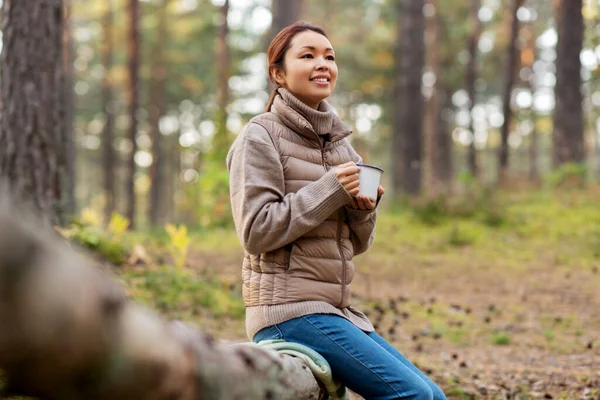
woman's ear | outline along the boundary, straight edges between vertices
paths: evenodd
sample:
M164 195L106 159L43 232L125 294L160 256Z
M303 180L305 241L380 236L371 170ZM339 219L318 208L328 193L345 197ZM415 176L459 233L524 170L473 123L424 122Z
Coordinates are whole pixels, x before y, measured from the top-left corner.
M271 67L270 73L271 79L277 83L277 84L281 86L285 86L285 75L281 69L276 67Z

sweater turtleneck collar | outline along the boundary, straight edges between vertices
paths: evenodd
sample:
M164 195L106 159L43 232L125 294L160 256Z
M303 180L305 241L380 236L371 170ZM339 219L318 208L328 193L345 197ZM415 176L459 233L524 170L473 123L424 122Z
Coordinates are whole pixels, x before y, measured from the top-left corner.
M296 97L286 88L280 87L274 99L271 111L278 115L288 127L300 134L310 139L315 139L315 134L319 136L328 135L331 141L336 141L348 136L353 132L344 124L334 112L332 107L324 100L319 104L318 109L311 108Z

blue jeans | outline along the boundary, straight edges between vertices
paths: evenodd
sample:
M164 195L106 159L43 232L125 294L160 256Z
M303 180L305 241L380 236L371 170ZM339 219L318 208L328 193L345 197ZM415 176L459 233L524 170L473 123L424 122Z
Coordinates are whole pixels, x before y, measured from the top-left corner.
M375 332L365 332L340 316L328 314L311 314L268 327L261 330L254 336L253 341L280 339L305 345L320 353L330 364L334 378L340 381L351 390L369 400L415 399L442 400L446 398L441 389L399 352Z

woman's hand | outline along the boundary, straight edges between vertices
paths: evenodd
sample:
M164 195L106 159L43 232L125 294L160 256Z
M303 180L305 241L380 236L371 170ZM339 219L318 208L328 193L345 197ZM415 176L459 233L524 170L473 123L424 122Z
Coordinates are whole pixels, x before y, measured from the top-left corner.
M354 162L348 162L343 164L338 165L335 169L335 175L338 180L349 194L353 198L358 195L359 191L359 169Z
M376 199L372 199L366 196L357 195L356 197L351 200L350 207L355 209L366 210L370 210L374 209L377 203ZM377 196L380 197L384 194L385 190L382 186L379 186Z

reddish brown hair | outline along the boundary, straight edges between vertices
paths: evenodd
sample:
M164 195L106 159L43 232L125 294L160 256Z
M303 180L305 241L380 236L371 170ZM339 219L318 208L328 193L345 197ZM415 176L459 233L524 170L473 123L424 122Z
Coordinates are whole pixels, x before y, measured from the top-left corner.
M273 83L277 85L272 76L271 71L274 69L280 69L285 71L284 59L287 52L290 47L292 39L299 33L310 30L327 37L325 31L321 28L304 21L298 21L293 24L288 26L280 31L273 39L270 44L267 51L267 71L269 80ZM276 87L271 94L270 98L265 109L265 112L270 111L276 93L277 87Z

